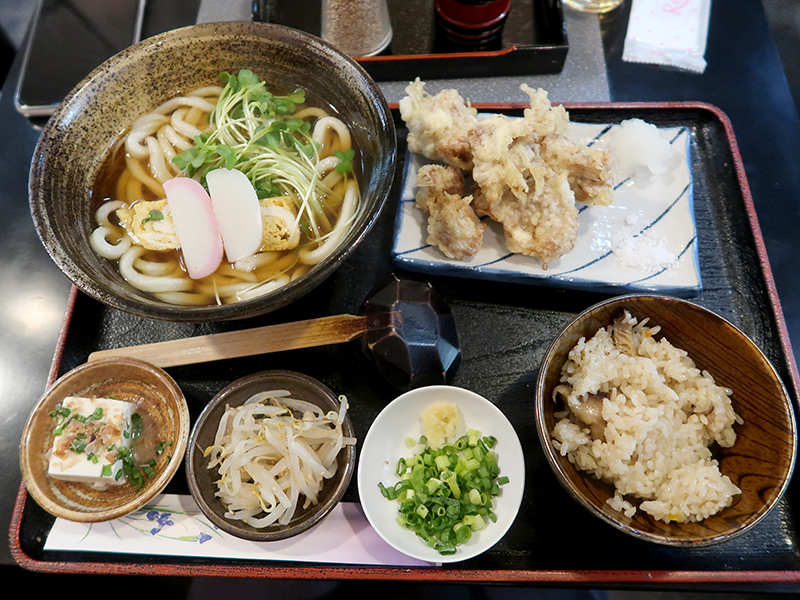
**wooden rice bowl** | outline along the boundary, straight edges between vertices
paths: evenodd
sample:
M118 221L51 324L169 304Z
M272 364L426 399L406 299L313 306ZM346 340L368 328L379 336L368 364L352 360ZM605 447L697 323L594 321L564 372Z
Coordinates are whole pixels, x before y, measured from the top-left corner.
M536 387L536 417L538 433L547 458L558 480L572 497L596 516L627 534L646 541L672 546L703 546L722 542L751 529L774 507L788 486L794 468L797 446L797 433L791 400L777 372L758 347L741 331L725 319L704 308L683 300L664 296L635 294L614 298L591 307L580 315L561 332L545 354ZM553 414L561 408L552 400L553 390L558 384L561 370L569 352L582 336L588 339L601 327L608 327L625 308L639 320L650 317L649 324L662 327L657 337L664 336L676 347L687 351L698 367L711 373L717 384L732 389L731 400L735 411L744 421L744 425L733 425L738 439L732 448L711 447L714 457L719 461L721 470L743 493L734 497L732 505L698 523L665 523L638 509L632 519L611 508L605 501L614 496L614 486L579 470L553 447L551 433L557 420ZM635 506L639 502L626 496Z

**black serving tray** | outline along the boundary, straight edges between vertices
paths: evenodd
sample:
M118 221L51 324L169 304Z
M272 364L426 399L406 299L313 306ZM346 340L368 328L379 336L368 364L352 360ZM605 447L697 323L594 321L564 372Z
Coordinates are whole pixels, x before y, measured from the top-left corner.
M378 56L356 59L375 80L410 80L419 77L423 79L551 74L561 73L568 51L568 45L561 0L514 0L501 36L482 46L471 46L449 42L437 24L432 0L387 0L394 34L390 46ZM319 36L321 29L321 0L255 0L253 14L254 20L286 25Z
M444 567L405 568L93 553L44 550L44 541L54 521L20 487L10 532L12 554L22 566L33 571L333 579L382 579L432 581L584 584L707 582L800 582L800 534L796 524L800 500L800 484L796 478L774 510L752 530L723 544L700 548L674 548L651 544L625 535L597 519L569 497L551 471L539 444L534 421L534 389L541 359L551 340L576 314L609 296L588 291L562 290L512 283L493 283L441 276L427 278L449 303L456 319L463 360L453 383L482 395L501 408L517 431L526 457L526 488L519 515L503 539L483 555ZM566 105L574 121L610 123L638 117L661 126L684 126L690 130L695 213L704 288L694 301L729 319L751 337L774 364L795 403L798 397L798 376L736 143L728 120L718 109L702 103ZM110 309L75 290L64 323L51 379L85 362L91 351L342 313L357 313L372 290L386 281L394 270L390 260L395 212L401 195L399 174L384 212L366 239L339 269L311 293L279 311L247 321L199 324L154 322ZM321 380L337 394L346 393L357 437L362 440L378 412L398 394L380 377L355 341L346 344L167 369L186 394L193 420L216 392L236 378L264 369L298 370ZM406 154L406 130L395 108L401 175ZM188 494L184 472L179 472L166 492ZM513 115L522 115L523 105L475 105ZM343 499L358 502L357 484L354 479Z

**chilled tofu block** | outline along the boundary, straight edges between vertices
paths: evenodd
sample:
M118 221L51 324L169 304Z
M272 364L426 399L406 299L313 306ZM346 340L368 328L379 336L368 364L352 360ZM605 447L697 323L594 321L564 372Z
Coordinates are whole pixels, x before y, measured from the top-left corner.
M132 420L134 405L128 402L105 398L67 397L51 414L54 419L53 444L48 472L53 478L86 483L101 489L111 485L125 484L126 478L118 473L122 467L120 452L127 453L130 447Z

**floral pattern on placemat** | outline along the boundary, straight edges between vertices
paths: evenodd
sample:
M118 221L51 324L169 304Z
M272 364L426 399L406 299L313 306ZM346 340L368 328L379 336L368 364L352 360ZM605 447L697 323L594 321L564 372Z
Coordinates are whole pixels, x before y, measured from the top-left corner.
M174 556L190 556L266 560L279 560L328 563L405 566L422 566L430 564L409 557L393 549L379 537L369 524L358 503L340 502L331 514L310 530L288 539L272 542L254 542L233 537L218 529L207 520L190 496L165 494L130 515L110 521L92 524L72 522L57 518L45 542L45 550L52 550Z

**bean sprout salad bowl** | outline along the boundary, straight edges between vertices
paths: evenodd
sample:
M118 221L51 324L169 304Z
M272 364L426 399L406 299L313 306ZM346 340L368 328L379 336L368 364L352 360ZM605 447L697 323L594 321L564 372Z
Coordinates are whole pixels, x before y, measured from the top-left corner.
M521 503L525 485L525 462L520 442L512 425L494 404L476 393L454 386L427 386L402 394L384 408L372 424L363 442L358 467L358 490L363 510L373 528L389 545L411 557L434 563L448 563L466 560L485 552L500 541L514 522ZM440 420L437 410L451 411L452 433L440 443L434 443L426 424Z
M278 309L311 291L337 269L368 233L383 208L394 177L396 153L395 126L380 88L354 60L316 37L284 26L253 22L202 23L166 32L134 45L104 62L70 93L46 124L33 155L29 183L29 204L37 233L54 262L79 289L109 306L144 317L163 320L201 322L246 318Z
M202 411L191 433L185 462L189 490L202 512L215 526L236 537L253 541L277 541L297 535L316 525L332 511L344 495L354 472L356 459L354 429L347 411L347 398L337 396L320 382L299 372L271 370L253 374L233 382L218 393Z

